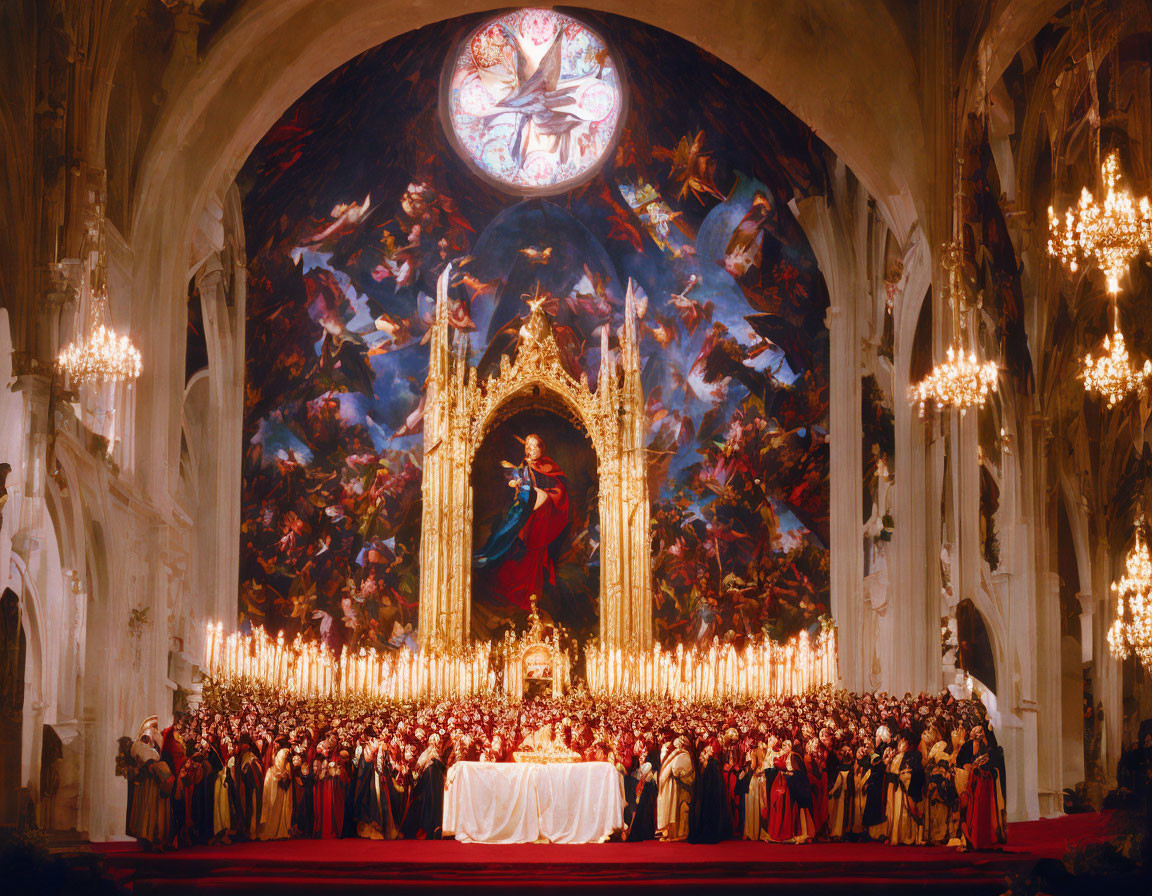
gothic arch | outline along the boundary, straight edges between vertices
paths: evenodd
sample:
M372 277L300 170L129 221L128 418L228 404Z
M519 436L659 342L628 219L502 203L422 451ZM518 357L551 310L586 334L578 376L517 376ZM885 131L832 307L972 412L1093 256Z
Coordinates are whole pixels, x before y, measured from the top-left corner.
M616 645L631 643L646 647L652 644L652 621L649 516L644 445L644 408L641 390L635 300L629 284L619 351L623 376L618 380L610 355L607 328L602 329L601 369L595 391L589 387L586 374L578 380L565 370L542 299L530 303L530 313L520 329L515 361L501 355L499 371L481 382L465 356L449 349L448 299L449 265L439 278L429 366L425 419L420 556L420 639L423 644L448 647L465 641L470 630L473 514L472 466L478 447L504 410L527 396L547 395L578 417L597 455L598 501L601 540L600 637L602 643Z

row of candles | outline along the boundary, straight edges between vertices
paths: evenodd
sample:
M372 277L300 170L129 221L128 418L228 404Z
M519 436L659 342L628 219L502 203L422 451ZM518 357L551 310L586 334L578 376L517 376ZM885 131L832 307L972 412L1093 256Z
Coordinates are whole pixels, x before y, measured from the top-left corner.
M783 644L764 637L741 647L714 641L710 646L685 649L683 644L668 649L657 644L649 651L625 651L615 648L590 647L585 651L586 675L589 689L592 694L644 698L671 698L702 702L774 697L806 693L824 686L836 686L838 677L836 628L826 623L814 639L805 630Z
M273 639L262 627L255 627L250 635L223 633L222 623L208 624L206 638L206 674L217 682L268 688L298 697L360 697L400 701L497 693L498 688L493 660L498 649L489 642L479 642L445 651L379 653L374 649L344 650L338 655L324 643L306 642L299 636L287 644L282 633ZM739 648L729 644L685 649L683 645L667 649L657 644L650 650L631 651L591 645L584 650L588 691L596 695L716 701L801 694L838 681L836 629L827 623L814 639L804 631L783 644L764 638ZM565 668L553 668L552 675L567 678L567 654L557 658ZM517 689L524 685L515 675Z
M491 644L477 643L449 652L414 653L406 650L383 654L374 649L344 650L338 656L326 644L303 641L299 634L292 643L286 643L282 632L274 639L261 627L255 627L251 635L223 634L222 623L208 624L206 639L206 673L211 679L225 684L264 687L298 697L360 697L402 701L436 697L459 697L496 692L496 676L490 669Z

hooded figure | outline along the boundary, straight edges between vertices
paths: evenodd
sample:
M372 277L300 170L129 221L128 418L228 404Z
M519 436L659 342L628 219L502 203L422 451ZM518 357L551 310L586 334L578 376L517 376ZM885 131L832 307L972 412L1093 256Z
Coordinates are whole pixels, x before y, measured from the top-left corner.
M732 834L731 821L728 809L727 790L722 769L716 755L717 745L707 742L700 752L700 767L693 784L688 839L694 843L716 843L728 839Z
M262 840L284 839L289 837L292 825L293 803L292 780L292 771L289 761L289 749L284 745L276 753L271 766L265 775L261 816L258 838Z

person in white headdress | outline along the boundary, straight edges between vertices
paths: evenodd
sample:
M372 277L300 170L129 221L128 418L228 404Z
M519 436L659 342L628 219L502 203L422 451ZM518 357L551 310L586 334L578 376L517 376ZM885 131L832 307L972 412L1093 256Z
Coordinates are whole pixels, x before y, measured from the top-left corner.
M160 754L160 737L157 716L150 716L141 724L131 752L136 768L128 824L128 833L136 838L146 850L163 850L169 839L171 830L170 798L175 778Z
M285 746L280 746L277 750L273 762L265 775L264 782L262 807L257 839L266 840L285 839L289 837L292 821L293 802L291 768L289 761L289 749Z
M688 750L689 740L681 735L675 741L662 760L658 780L657 813L657 838L668 842L685 840L688 836L692 785L695 779L695 769L692 757Z

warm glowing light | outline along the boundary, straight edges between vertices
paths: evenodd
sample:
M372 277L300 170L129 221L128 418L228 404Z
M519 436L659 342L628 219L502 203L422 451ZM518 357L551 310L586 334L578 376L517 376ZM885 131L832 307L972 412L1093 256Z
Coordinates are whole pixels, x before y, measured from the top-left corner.
M1097 202L1087 188L1083 188L1078 205L1068 209L1062 222L1050 206L1048 212L1051 235L1047 250L1076 273L1080 262L1095 263L1105 275L1108 292L1114 295L1120 291L1120 278L1140 252L1152 251L1152 208L1146 196L1136 201L1128 190L1117 189L1119 166L1118 155L1114 152L1107 156L1101 167L1102 180L1107 192L1103 204Z
M1152 373L1152 361L1146 360L1142 368L1136 368L1130 363L1122 332L1116 327L1111 337L1105 336L1103 343L1103 353L1094 356L1090 353L1083 357L1081 377L1088 391L1098 393L1106 399L1109 409L1132 393L1144 393Z
M1117 595L1116 618L1107 633L1107 639L1112 655L1123 660L1134 653L1147 671L1152 672L1152 559L1147 545L1138 530L1134 546L1126 557L1126 571L1119 581L1112 584L1112 589Z
M116 382L138 378L142 370L141 355L127 335L119 335L106 323L107 311L107 299L104 290L100 289L93 293L91 325L86 337L83 341L71 343L62 350L58 359L59 368L75 383Z
M946 348L946 361L936 364L924 379L909 388L909 400L919 406L919 414L922 419L931 404L939 411L954 408L965 414L971 407L982 407L998 383L998 366L993 362L980 362L974 348L965 348L965 330L960 312L963 301L962 288L960 284L961 248L958 243L952 243L945 250L941 264L949 271L949 297L953 318L953 336L958 342Z
M520 656L527 638L536 646L549 643L530 635L508 639L502 644L479 642L452 648L439 647L416 653L405 650L393 653L347 648L338 656L326 645L303 641L300 636L286 645L282 633L274 639L260 626L249 635L224 635L221 623L208 623L205 644L205 676L214 683L230 687L265 689L298 697L323 699L401 701L500 693L515 696L523 692L523 667L508 660ZM819 635L811 639L806 631L781 644L764 637L741 648L715 641L707 647L640 650L590 646L585 651L588 690L593 694L680 699L703 702L800 694L838 683L837 630L826 620ZM554 664L568 661L553 651L551 675L567 674ZM496 667L504 666L503 688L498 687Z
M990 394L996 387L998 379L998 368L994 362L979 363L975 352L969 352L967 356L950 345L946 351L946 361L935 366L925 379L909 389L910 400L919 405L919 415L924 418L927 407L931 404L939 411L951 407L958 408L963 415L970 407L982 407Z

